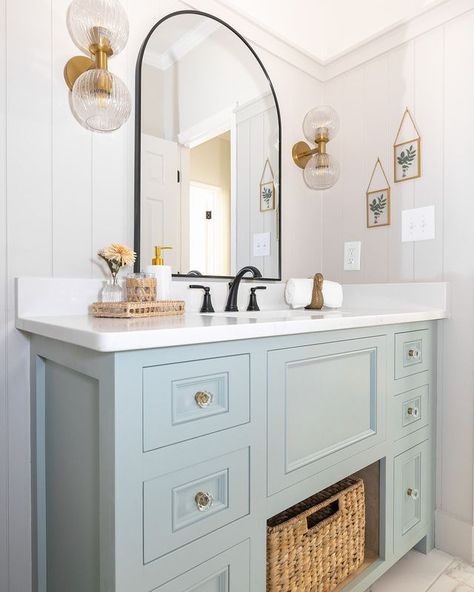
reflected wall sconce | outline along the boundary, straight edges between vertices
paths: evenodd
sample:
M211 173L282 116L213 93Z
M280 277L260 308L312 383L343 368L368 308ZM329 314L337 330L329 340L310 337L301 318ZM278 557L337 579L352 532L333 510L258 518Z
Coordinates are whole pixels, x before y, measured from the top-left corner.
M65 80L71 92L71 107L75 116L84 127L94 132L111 132L121 127L128 120L131 110L131 98L126 85L115 75L108 71L108 59L122 50L128 41L129 29L128 19L124 9L118 0L73 0L69 7L67 15L67 24L70 35L75 44L86 56L75 56L67 62L64 72Z
M292 150L292 156L296 165L303 169L304 180L310 189L325 190L333 186L339 178L340 170L339 164L333 156L327 153L327 143L335 137L339 128L339 118L334 109L328 106L319 106L308 112L303 121L303 131L305 138L312 144L316 144L315 148L302 141L295 144Z

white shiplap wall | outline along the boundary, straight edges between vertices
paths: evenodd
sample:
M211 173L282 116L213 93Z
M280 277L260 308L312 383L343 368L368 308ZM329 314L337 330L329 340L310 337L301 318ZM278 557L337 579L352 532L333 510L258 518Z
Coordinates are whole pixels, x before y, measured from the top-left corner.
M29 592L31 577L30 527L30 468L28 350L26 337L14 329L14 277L21 276L91 277L101 275L94 255L101 246L112 241L133 242L133 119L121 130L109 135L93 135L81 128L70 114L67 89L63 81L63 67L68 58L78 53L66 30L65 17L69 0L0 0L0 137L0 370L0 592ZM313 220L320 220L321 198L302 185L300 172L290 162L291 145L301 136L301 122L305 112L322 100L322 85L316 79L257 47L273 79L283 115L283 154L282 191L288 207L283 210L284 233L296 239L283 250L284 273L288 275L308 275L321 266L321 242L313 240ZM111 69L125 80L133 94L135 62L141 42L153 24L163 15L186 6L176 1L122 0L129 14L131 36L126 50L110 62ZM291 255L293 248L302 254L297 258Z
M340 182L323 196L323 268L325 276L347 283L365 282L430 281L445 280L450 282L452 319L444 323L441 332L438 462L438 544L451 552L472 560L474 391L474 173L472 139L474 135L474 79L471 72L474 59L474 12L471 11L325 83L325 101L335 107L341 118L341 132L330 148L343 164ZM406 106L412 109L422 136L422 159L423 175L419 180L393 184L393 144L401 117ZM372 168L377 157L381 159L392 186L392 226L366 229L365 195ZM436 206L436 240L401 244L401 210L428 205ZM360 273L343 271L343 243L350 240L362 240L362 262Z

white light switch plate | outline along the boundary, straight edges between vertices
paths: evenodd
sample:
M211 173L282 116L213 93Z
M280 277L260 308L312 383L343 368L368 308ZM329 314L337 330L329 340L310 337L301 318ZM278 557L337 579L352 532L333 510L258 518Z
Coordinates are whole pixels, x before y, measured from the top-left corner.
M266 256L270 256L270 247L271 235L268 231L267 233L255 233L253 236L253 257Z
M361 249L361 241L353 241L351 242L344 242L344 271L360 271Z
M402 211L402 242L430 240L435 238L435 206L429 206L427 207L405 210Z

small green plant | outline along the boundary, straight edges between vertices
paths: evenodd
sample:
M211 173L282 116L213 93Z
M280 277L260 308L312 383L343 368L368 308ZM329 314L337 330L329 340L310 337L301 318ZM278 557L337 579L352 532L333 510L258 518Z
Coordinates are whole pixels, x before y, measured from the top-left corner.
M272 194L272 190L268 187L264 187L262 190L262 197L265 204L266 208L270 208L271 206Z
M379 198L375 198L369 203L369 207L374 216L374 224L378 224L380 216L384 213L384 211L387 206L387 199L382 192Z
M407 149L402 151L397 158L397 162L402 168L402 177L406 177L409 169L412 165L415 159L417 152L416 148L412 145Z

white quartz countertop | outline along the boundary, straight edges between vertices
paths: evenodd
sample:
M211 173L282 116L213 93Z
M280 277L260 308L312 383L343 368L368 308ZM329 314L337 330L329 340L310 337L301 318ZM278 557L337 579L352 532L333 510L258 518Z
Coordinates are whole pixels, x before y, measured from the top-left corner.
M313 311L299 310L264 311L253 313L243 311L239 313L221 313L205 315L191 312L180 316L139 319L100 319L85 315L53 316L24 316L17 319L17 328L31 333L81 346L101 352L108 352L134 350L278 336L344 329L443 319L447 317L447 310L421 307L410 309L389 308L380 310L348 309Z
M16 327L23 331L102 352L124 351L258 338L443 319L448 316L448 287L447 283L344 284L344 307L340 309L324 309L320 311L290 310L285 302L283 282L268 283L266 291L259 296L262 312L246 312L250 283L241 285L238 305L241 313L220 313L203 315L199 313L202 300L201 290L189 290L189 281L173 281L171 298L185 300L187 312L181 316L158 317L142 319L100 319L87 315L91 303L96 300L103 285L102 280L65 278L19 278L17 282ZM224 309L228 291L227 282L207 282L203 280L204 284L212 286L212 298L216 311Z

